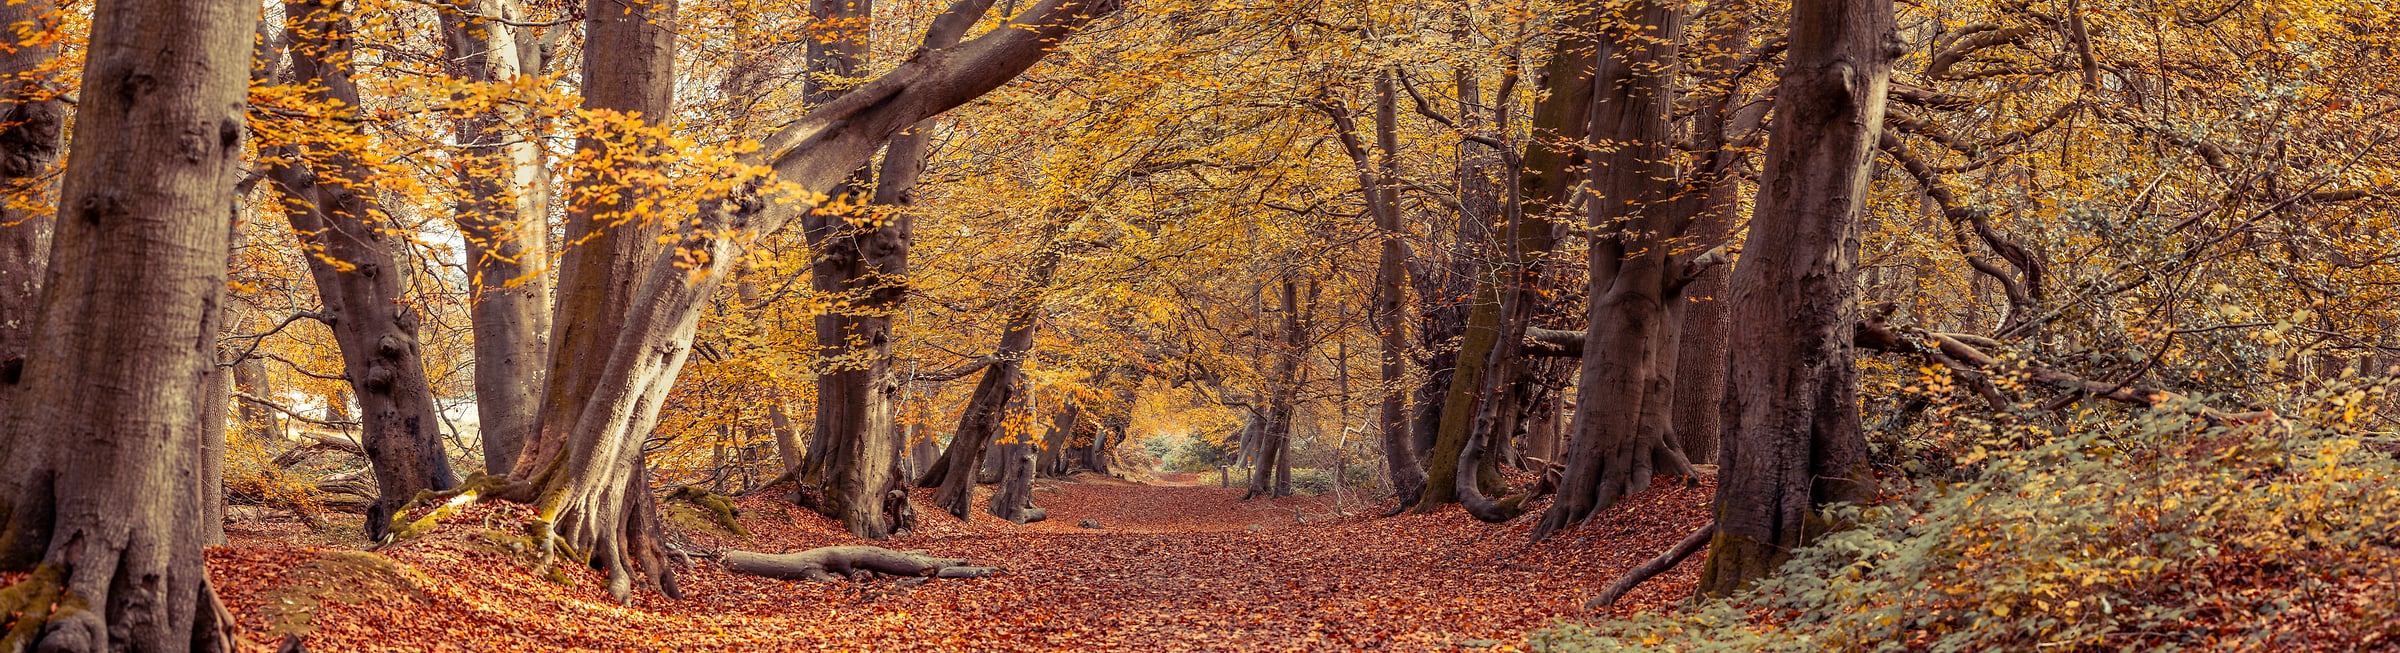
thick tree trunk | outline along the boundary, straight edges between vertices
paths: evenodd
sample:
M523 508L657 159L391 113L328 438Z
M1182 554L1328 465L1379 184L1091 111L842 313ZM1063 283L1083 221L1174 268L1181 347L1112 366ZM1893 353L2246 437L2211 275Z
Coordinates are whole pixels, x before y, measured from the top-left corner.
M1657 392L1665 373L1666 309L1676 274L1669 251L1677 220L1677 175L1672 159L1673 80L1682 27L1678 9L1656 0L1638 0L1617 6L1604 23L1609 37L1601 49L1592 132L1595 139L1617 146L1596 155L1591 172L1597 199L1592 202L1591 293L1579 391L1558 497L1533 531L1535 540L1582 523L1597 510L1646 487L1653 472L1692 473L1674 444L1660 437L1669 397Z
M1507 217L1505 265L1479 282L1457 357L1457 367L1441 406L1439 431L1426 462L1427 490L1414 509L1427 513L1458 500L1460 454L1477 428L1494 361L1512 362L1529 322L1531 289L1540 282L1541 262L1555 244L1555 221L1564 220L1580 202L1571 190L1582 181L1586 147L1582 142L1590 127L1596 35L1587 26L1595 22L1596 5L1583 6L1567 17L1542 76L1544 88L1533 114L1534 139L1526 145L1516 185L1518 200L1503 208Z
M27 650L66 652L232 650L231 626L208 581L203 559L201 412L221 314L230 230L226 202L236 195L255 4L220 0L101 0L95 5L71 154L64 170L59 206L73 207L69 219L59 221L16 396L0 427L0 570L32 572L0 593L0 614L12 615L12 643Z
M1866 447L1859 425L1853 343L1858 227L1883 119L1890 68L1898 48L1891 0L1799 0L1793 5L1788 49L1754 215L1741 262L1731 277L1731 341L1742 344L1729 355L1717 500L1718 524L1699 588L1705 594L1725 596L1764 575L1829 527L1818 512L1827 504L1871 498L1873 479L1865 465Z
M640 445L655 424L663 400L688 353L699 316L713 292L726 280L744 245L790 221L792 212L756 197L744 196L703 201L696 218L682 229L675 244L654 258L605 358L604 372L571 431L579 444L562 457L536 468L559 466L558 478L574 480L556 495L554 531L571 550L592 552L592 561L610 571L612 590L625 597L628 569L618 537L626 523L607 498L625 493L608 485L639 464ZM926 49L883 76L825 105L766 139L754 162L773 170L780 181L812 194L832 190L891 135L1001 85L1039 60L1053 45L1109 7L1056 0L1028 8L1015 23L953 48ZM884 464L861 467L882 472L881 481L859 474L836 482L847 495L839 512L868 518L848 522L863 535L888 535L886 515L906 515L905 494L861 493L865 481L898 490L896 445L881 453ZM934 32L962 33L987 5L977 5L936 18ZM546 404L542 429L546 435L555 421ZM614 14L594 10L586 15L595 22ZM654 30L667 31L672 21L656 21ZM818 407L821 413L847 408L830 404ZM561 391L555 366L550 390ZM554 359L566 347L554 338ZM888 427L869 431L888 440ZM842 446L838 438L826 438L831 449ZM856 458L829 451L833 459Z
M373 193L375 173L348 144L302 142L275 148L279 157L268 165L268 176L286 198L286 217L314 255L306 257L343 357L345 374L360 406L361 436L375 470L379 494L368 510L365 529L370 540L386 535L391 515L420 491L448 489L457 483L439 435L439 418L417 338L418 316L402 297L409 268L394 252L396 227ZM309 85L309 99L354 115L362 104L351 74L354 28L340 0L304 0L285 4L291 59L289 83ZM345 128L350 136L362 133L353 121Z
M873 546L833 546L786 554L765 554L742 551L727 551L720 562L727 570L736 573L783 579L799 579L823 582L838 582L859 574L920 577L961 578L988 576L999 571L994 567L970 565L967 559L938 558L927 555L924 551L899 551Z
M1081 405L1069 399L1066 403L1066 409L1053 415L1051 425L1045 434L1041 453L1037 461L1038 472L1043 476L1065 476L1068 470L1065 449L1073 439L1073 435L1081 416Z
M1015 443L994 447L1004 453L1000 480L988 502L988 510L992 515L1020 524L1042 521L1047 517L1046 509L1035 507L1032 502L1032 482L1037 452L1031 444Z
M461 193L453 217L464 239L475 357L474 383L486 471L493 474L508 474L534 431L540 407L549 323L549 283L544 271L547 259L547 197L541 192L546 178L538 135L510 127L508 117L497 104L457 120ZM498 21L522 19L516 0L472 0L442 8L445 53L459 80L489 88L514 84L527 70L520 59L517 29Z
M613 153L611 141L632 141L636 150L657 147L655 134L601 133L578 139L580 156L620 162L608 169L592 170L576 181L568 216L568 250L562 264L542 400L532 440L524 445L510 475L520 482L506 498L540 502L557 548L577 553L608 573L610 594L629 603L635 569L641 571L644 585L672 598L679 594L659 538L660 525L641 447L666 383L628 398L649 403L644 407L610 400L611 394L641 387L650 371L620 369L614 362L627 355L628 339L661 337L659 330L680 331L687 342L694 324L634 324L649 306L636 300L637 292L659 281L651 278L657 257L674 255L657 244L658 225L639 209L641 189L623 160L643 152ZM603 47L588 47L583 67L584 109L641 118L631 123L645 130L658 128L671 110L677 3L663 0L629 5L611 0L589 0L585 9L586 41ZM679 365L689 348L637 349L653 365ZM614 122L599 129L622 129Z
M57 55L57 47L44 38L56 28L51 6L36 2L0 4L0 27L9 47L0 49L0 408L7 407L18 386L39 302L43 276L50 253L54 217L51 208L49 175L61 150L64 107L52 89L44 88L40 68ZM33 36L30 42L19 42L17 35Z

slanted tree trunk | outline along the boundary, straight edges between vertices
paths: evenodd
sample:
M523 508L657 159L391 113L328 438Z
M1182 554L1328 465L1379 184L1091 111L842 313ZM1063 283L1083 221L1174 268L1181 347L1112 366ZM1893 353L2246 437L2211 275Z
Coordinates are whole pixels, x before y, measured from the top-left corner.
M360 407L361 436L375 471L379 494L368 510L364 528L370 540L383 538L393 514L420 491L448 489L457 483L439 435L440 421L416 336L419 317L401 297L410 268L394 252L398 228L374 195L375 173L349 144L302 142L277 146L267 175L286 199L286 217L313 255L306 257L344 360L344 370ZM351 74L354 28L342 0L301 0L285 4L290 53L290 83L307 85L309 100L337 109L345 138L363 134L354 118L362 103Z
M1863 500L1874 495L1859 423L1853 342L1858 228L1884 113L1890 70L1898 48L1891 0L1797 0L1792 8L1789 42L1754 213L1741 263L1731 275L1731 342L1741 343L1729 356L1717 498L1718 525L1699 587L1704 594L1727 595L1766 574L1829 527L1818 512L1829 503Z
M688 354L701 311L741 257L742 247L786 224L795 214L758 197L746 195L705 200L671 246L654 258L605 358L604 371L571 430L577 445L556 461L534 461L534 469L559 468L537 496L548 497L545 513L558 515L550 530L567 550L591 552L592 561L610 572L612 593L626 597L630 586L623 531L636 526L612 499L627 494L615 482L623 469L640 469L640 444L654 426L665 395ZM767 138L750 162L775 172L778 180L809 194L833 190L892 134L998 87L1035 63L1061 40L1115 5L1087 5L1077 0L1052 0L1027 8L1013 23L951 48L926 48L880 77L822 106ZM888 535L886 516L906 511L904 496L845 494L840 512L863 518L845 521L862 535ZM937 18L927 38L964 32L989 7L970 0ZM896 466L886 462L882 487L897 489ZM545 406L542 430L549 434L554 417ZM611 15L596 9L586 13L591 21ZM554 339L554 359L565 345ZM558 377L553 373L551 391L559 391ZM672 21L656 21L663 32Z
M1067 446L1073 439L1073 435L1081 416L1081 405L1069 399L1065 409L1053 415L1051 424L1044 437L1042 450L1037 462L1038 472L1044 476L1064 476L1067 472L1067 459L1064 453Z
M617 355L639 305L635 298L661 251L656 236L660 226L638 210L642 187L624 180L640 172L626 158L644 155L658 141L654 134L599 133L578 139L580 156L617 162L576 179L568 214L568 249L563 259L544 388L533 439L522 448L510 476L521 483L501 494L510 499L541 503L555 547L578 553L609 573L609 592L620 601L630 601L634 569L640 569L644 585L672 598L680 594L659 536L662 530L641 450L643 434L597 428L585 422L587 413L611 409L598 396L613 388L604 366L594 364ZM628 4L607 0L590 0L585 9L587 52L582 69L585 109L620 116L639 116L632 128L657 129L671 108L677 4L671 0ZM612 152L612 141L632 141L635 152ZM649 353L681 360L686 350ZM623 123L609 123L599 130L623 129Z
M226 203L236 195L255 4L222 0L99 0L91 9L92 32L83 73L72 150L64 171L59 206L72 207L68 219L57 221L46 278L14 400L0 426L0 570L30 572L0 593L0 614L11 615L11 644L30 651L231 651L233 625L213 591L204 566L201 482L202 426L198 421L221 314L230 230Z
M1667 396L1650 396L1659 383L1669 287L1675 280L1669 243L1676 227L1676 182L1670 119L1674 97L1672 85L1681 30L1679 10L1660 1L1637 0L1617 6L1603 22L1607 39L1601 48L1596 86L1604 89L1594 106L1592 136L1617 146L1596 155L1591 172L1597 199L1592 202L1591 292L1576 415L1572 422L1559 496L1532 533L1536 540L1579 524L1620 497L1645 489L1654 471L1691 473L1675 444L1657 437Z
M54 89L45 88L38 70L57 54L57 47L43 37L56 28L51 6L36 2L0 4L0 36L10 47L0 49L0 408L7 407L18 386L39 302L43 276L50 255L54 213L35 207L56 206L45 198L53 186L47 180L61 149L64 108ZM19 34L32 36L32 41L19 41Z
M1015 399L1023 356L1033 343L1035 317L1030 311L1020 311L1011 317L995 354L996 362L985 368L976 388L963 411L949 447L942 457L947 463L936 461L931 471L940 471L934 503L961 520L967 519L980 464L993 438L1000 433L1005 416L1005 408ZM935 475L928 474L926 480L936 480Z
M490 474L510 473L526 441L532 438L540 407L549 323L549 283L544 271L547 259L547 197L541 192L546 175L537 135L510 128L510 116L497 104L470 112L456 121L461 192L453 217L464 239L475 360L474 381L485 467ZM441 7L445 53L457 79L490 88L514 84L528 69L520 58L519 29L501 22L522 19L516 0L471 0Z
M1405 264L1407 258L1397 190L1391 179L1396 176L1397 124L1393 72L1387 69L1378 73L1374 130L1379 157L1370 154L1347 110L1322 101L1319 108L1333 120L1337 134L1353 162L1363 198L1382 236L1371 310L1380 345L1379 358L1380 382L1377 419L1378 434L1394 492L1405 503L1420 497L1426 480L1409 432L1403 402L1406 345L1405 306L1408 279Z
M1469 437L1475 434L1495 362L1511 363L1530 321L1529 297L1540 280L1541 261L1555 245L1555 221L1564 219L1579 202L1571 190L1581 182L1587 148L1582 141L1590 126L1593 58L1597 45L1591 29L1597 5L1583 5L1564 20L1552 53L1542 72L1543 91L1532 115L1533 140L1526 144L1510 202L1505 203L1504 266L1479 280L1457 356L1457 364L1439 411L1440 427L1426 461L1427 489L1413 510L1427 513L1458 500L1460 458ZM1467 483L1478 483L1480 474L1467 475Z

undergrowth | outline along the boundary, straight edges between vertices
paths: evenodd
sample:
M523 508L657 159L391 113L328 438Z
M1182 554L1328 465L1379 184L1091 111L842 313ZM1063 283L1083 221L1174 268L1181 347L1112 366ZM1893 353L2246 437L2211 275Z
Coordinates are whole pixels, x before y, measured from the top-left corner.
M1871 507L1837 506L1835 518L1857 524L1801 550L1779 571L1732 599L1701 601L1666 613L1588 624L1564 623L1530 634L1530 649L1541 651L2247 651L2400 650L2400 446L2361 425L2389 398L2385 384L2361 384L2325 392L2279 422L2211 426L2185 414L2163 411L2112 420L2090 417L2019 449L1961 455L1961 471L1918 481L1902 496Z

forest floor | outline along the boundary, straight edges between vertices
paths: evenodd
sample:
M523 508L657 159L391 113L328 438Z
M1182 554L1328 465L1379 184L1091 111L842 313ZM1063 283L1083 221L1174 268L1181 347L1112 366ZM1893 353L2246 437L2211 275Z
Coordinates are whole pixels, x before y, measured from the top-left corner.
M639 591L631 608L608 600L598 574L571 564L556 582L531 573L505 548L502 533L483 527L518 507L475 507L450 518L432 535L364 553L351 522L313 530L269 518L230 524L231 546L209 550L211 575L248 637L266 644L297 631L312 651L944 651L1516 650L1526 630L1581 615L1580 604L1619 573L1647 560L1704 523L1711 486L1666 486L1635 496L1580 529L1539 545L1526 542L1533 516L1498 525L1480 523L1457 510L1379 519L1384 507L1313 496L1242 502L1240 488L1146 485L1087 475L1074 481L1041 480L1034 495L1050 519L1021 527L978 512L966 523L939 512L919 515L915 534L878 544L999 565L1007 571L992 578L929 581L909 588L891 577L838 585L731 575L704 557L681 573L682 600ZM732 535L683 501L665 504L668 518L696 549L788 552L857 541L828 520L762 493L736 500L748 537ZM1696 557L1627 596L1614 611L1642 611L1689 595L1699 566Z

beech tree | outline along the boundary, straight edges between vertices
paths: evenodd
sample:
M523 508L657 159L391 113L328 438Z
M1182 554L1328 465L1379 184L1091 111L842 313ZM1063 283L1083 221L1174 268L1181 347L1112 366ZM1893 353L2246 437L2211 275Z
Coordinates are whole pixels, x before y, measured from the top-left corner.
M64 109L54 90L43 85L39 69L57 54L56 47L38 36L57 22L41 4L26 2L0 6L0 25L12 35L23 33L36 38L10 40L9 47L0 50L0 114L0 194L11 200L0 206L0 406L7 406L20 381L49 252L54 219L50 212L22 208L30 204L16 199L47 194L51 185L45 181L60 154Z
M631 561L627 556L628 497L647 497L647 491L630 492L628 478L639 482L640 444L657 418L661 401L689 352L700 311L747 246L815 206L796 202L831 194L892 135L1003 84L1042 58L1055 42L1115 8L1116 4L1052 0L1031 7L999 28L951 47L921 49L912 59L765 138L752 163L773 173L776 185L790 191L762 196L746 194L705 201L696 220L680 228L673 244L653 258L602 366L583 366L603 370L556 459L520 461L519 470L559 468L530 484L538 491L511 494L538 499L559 547L592 552L591 563L608 571L613 595L629 596ZM824 500L854 533L866 537L886 537L893 526L883 505L897 484L897 446L894 442L885 465L833 467ZM965 32L988 6L971 0L954 6L929 28L928 41ZM552 412L545 408L544 433L550 432ZM889 430L868 430L875 437L888 437ZM554 338L555 351L568 351Z
M1853 332L1857 317L1855 280L1860 220L1883 122L1892 63L1898 52L1891 0L1798 0L1793 5L1786 53L1754 212L1741 260L1730 278L1731 342L1742 343L1728 355L1716 527L1701 581L1702 593L1726 595L1771 571L1795 550L1830 528L1818 511L1831 503L1862 500L1873 495L1873 477L1865 465L1866 445L1859 423Z
M359 405L363 444L375 470L378 495L369 508L364 528L371 540L385 536L392 515L421 491L449 489L457 482L440 438L440 424L418 337L420 315L402 296L410 270L395 252L402 235L373 187L377 174L356 150L341 143L363 133L356 119L362 102L353 75L354 27L344 0L307 0L285 3L286 35L290 55L286 81L300 88L305 108L351 119L300 125L292 141L272 144L265 172L284 201L286 217L310 253L306 261L324 307L315 318L329 325L340 345L344 373Z
M71 151L63 174L60 205L72 211L57 229L17 392L0 435L0 568L31 573L4 590L0 612L14 616L8 644L42 651L231 651L233 626L204 571L201 472L202 407L214 354L232 222L227 210L238 180L255 4L219 1L100 0L95 6Z

